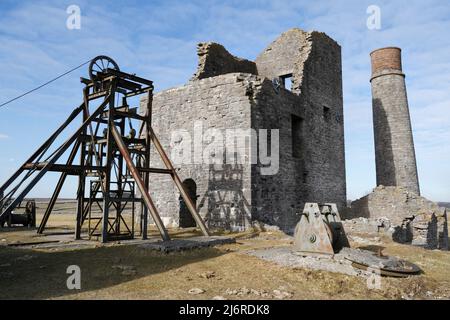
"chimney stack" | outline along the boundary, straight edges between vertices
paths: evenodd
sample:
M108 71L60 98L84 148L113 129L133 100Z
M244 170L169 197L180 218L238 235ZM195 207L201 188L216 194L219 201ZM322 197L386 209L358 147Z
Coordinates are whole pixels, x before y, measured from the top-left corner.
M377 185L406 187L413 192L420 195L415 153L410 117L405 84L405 76L402 71L401 54L401 48L388 47L376 50L371 53L372 74L371 79L374 131Z

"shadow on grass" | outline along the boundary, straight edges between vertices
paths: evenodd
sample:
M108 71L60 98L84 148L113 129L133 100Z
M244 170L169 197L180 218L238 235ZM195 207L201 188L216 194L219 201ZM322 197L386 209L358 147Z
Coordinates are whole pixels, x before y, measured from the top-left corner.
M0 299L42 299L62 297L68 295L111 287L123 283L178 268L193 263L217 257L226 253L214 248L207 248L168 254L161 253L131 245L116 246L82 249L67 251L40 251L28 249L7 247L0 247ZM66 283L67 279L70 275L65 272L70 265L78 265L81 270L81 290L68 290ZM120 267L113 268L113 266L131 266L137 273L130 275L124 275Z
M35 228L26 227L22 226L18 226L8 227L5 225L5 227L0 227L0 234L3 233L7 233L19 231L34 231L37 229Z

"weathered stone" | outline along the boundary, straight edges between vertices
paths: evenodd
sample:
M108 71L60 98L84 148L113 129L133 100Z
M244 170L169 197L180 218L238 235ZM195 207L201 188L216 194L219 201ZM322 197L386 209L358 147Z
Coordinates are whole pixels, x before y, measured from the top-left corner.
M282 266L293 268L298 268L315 270L319 270L358 276L366 276L369 274L362 270L352 267L352 263L341 254L337 254L332 257L330 256L303 256L293 253L292 247L277 247L273 248L267 248L248 251L248 254L272 262L276 263Z
M198 288L193 288L189 290L188 293L194 295L196 295L201 294L205 292L205 290Z
M280 231L280 228L276 226L272 225L265 224L254 220L253 227L256 230L254 231L267 232L275 232Z
M225 292L225 294L230 295L237 295L238 291L239 290L227 288Z
M138 245L139 248L144 249L160 251L167 253L181 251L190 250L226 244L235 243L235 239L230 237L222 236L210 236L208 237L202 236L198 237L192 237L188 239L173 239L170 241L166 241L148 242Z
M200 278L209 279L214 278L216 275L214 271L205 271L207 272L200 273L199 276Z
M242 296L246 296L251 295L260 297L265 298L271 298L275 297L266 290L261 290L252 288L242 287L243 288L233 289L227 288L225 292L226 295ZM284 298L288 296L292 296L292 294L287 292L282 292L278 290L280 296L283 295L283 299Z
M271 175L262 174L267 165L252 163L247 149L234 150L223 141L224 153L211 155L211 163L233 153L245 160L241 163L210 164L195 161L195 145L188 156L193 162L175 166L182 180L196 186L197 209L210 227L238 230L251 228L255 221L276 226L284 231L292 232L299 218L296 213L302 210L305 202L336 202L341 209L346 203L343 111L341 61L341 47L325 34L294 29L283 34L258 56L255 63L258 70L243 70L242 65L235 67L236 58L231 58L216 45L211 44L200 47L200 68L193 80L183 86L157 93L153 98L153 128L169 156L176 147L186 141L179 137L172 139L172 133L181 129L189 133L193 143L198 142L193 133L195 121L200 121L204 131L213 128L225 133L224 129L256 129L258 134L265 129L279 129L279 170ZM169 176L151 175L150 192L161 215L170 218L170 225L180 225L180 196ZM282 78L292 73L293 85L292 91L274 86L271 80L275 77ZM164 167L154 151L151 156L151 167ZM240 61L247 67L251 68L249 63ZM144 99L140 105L147 105ZM249 139L249 145L255 142Z
M379 186L371 193L362 198L352 202L351 206L351 210L347 210L345 218L354 220L344 222L344 226L348 232L383 232L392 236L393 240L402 243L410 243L433 249L440 249L447 250L449 246L448 234L447 215L446 208L440 207L435 203L410 191L408 187L389 187Z
M400 272L405 276L413 274L417 274L420 270L417 266L393 256L385 256L381 252L375 252L353 248L343 248L340 252L333 255L304 255L294 252L291 247L276 247L272 248L255 249L247 252L247 254L269 261L274 262L285 267L327 271L335 273L340 273L348 275L365 277L371 276L372 272L363 268L357 268L352 262L358 262L363 265L373 268L379 268L385 271L396 271ZM280 296L289 297L287 294L293 295L281 287L273 292L273 297Z
M288 298L290 298L294 295L290 292L284 291L276 289L277 290L273 290L273 297L276 299L280 299L280 300Z
M231 73L236 73L240 72L244 73L257 74L256 64L254 62L236 57L230 54L222 45L211 42L204 43L199 43L197 47L197 51L199 59L198 69L193 78L193 80L206 78Z

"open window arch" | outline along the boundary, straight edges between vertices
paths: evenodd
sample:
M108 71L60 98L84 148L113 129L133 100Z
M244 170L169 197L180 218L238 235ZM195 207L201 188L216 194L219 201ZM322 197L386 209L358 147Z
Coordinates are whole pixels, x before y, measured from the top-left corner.
M181 194L179 198L180 203L179 214L179 228L185 228L196 227L196 223L185 202ZM189 178L183 181L183 185L194 205L196 208L196 202L198 197L197 194L197 185L194 180Z

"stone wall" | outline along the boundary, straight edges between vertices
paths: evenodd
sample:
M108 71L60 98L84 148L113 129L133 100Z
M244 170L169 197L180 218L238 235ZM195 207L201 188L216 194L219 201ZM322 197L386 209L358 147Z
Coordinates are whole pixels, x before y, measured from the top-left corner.
M270 225L275 225L290 233L298 221L296 213L300 212L309 195L307 182L304 176L306 169L302 160L292 158L292 134L291 125L292 114L304 118L306 110L301 105L301 99L293 93L283 89L276 91L270 80L266 79L258 84L252 91L252 129L279 129L279 172L275 175L261 175L262 164L252 166L252 196L253 206L252 215L254 219ZM307 132L307 125L305 125L304 132L302 156L306 154L306 147L308 143Z
M341 48L336 42L324 34L317 32L305 32L299 29L293 29L284 33L261 53L256 60L259 75L271 79L292 73L292 92L281 88L278 92L269 89L270 83L264 82L265 88L253 99L265 107L255 108L252 117L253 128L266 127L280 128L280 175L271 177L260 176L257 168L252 171L253 181L258 188L253 189L253 201L258 203L254 215L268 223L274 223L271 219L277 220L277 224L288 232L295 225L298 219L295 213L301 211L305 202L335 202L341 208L346 207L345 159L341 64ZM298 146L293 145L293 115L302 120L302 138ZM298 152L293 152L296 147Z
M389 187L379 186L373 190L373 192L362 198L352 202L351 206L351 210L347 211L344 217L346 219L362 218L367 219L368 223L375 225L384 230L391 232L395 241L421 245L430 248L448 249L448 229L446 208L440 207L435 203L410 191L405 187Z
M312 45L311 38L311 34L299 29L295 28L283 33L264 50L255 60L259 75L267 78L271 80L287 75L292 75L292 91L299 94L301 90L301 86L304 74L303 71L305 62L309 57Z
M270 81L265 80L259 90L254 92L252 119L252 127L256 129L265 128L278 128L280 145L279 174L275 175L261 175L261 165L253 166L252 173L252 198L254 205L253 216L266 223L278 225L284 231L292 232L298 220L297 213L301 211L307 201L337 203L341 209L346 202L345 165L343 147L342 124L333 117L328 119L311 104L306 104L302 98L286 90L275 91ZM292 124L293 116L300 118L303 124L301 141L294 145ZM293 152L295 148L300 149L296 157Z
M206 78L231 73L244 73L257 74L256 64L254 62L236 57L230 54L222 45L211 42L207 42L203 43L199 43L197 47L198 61L199 59L197 72L193 75L193 80Z
M256 163L212 165L201 163L177 165L178 171L182 179L193 179L197 185L197 205L201 215L207 219L210 226L232 229L246 229L256 221L277 226L288 232L292 232L298 220L296 213L302 211L305 202L333 202L344 208L346 200L345 161L341 63L341 52L338 44L323 33L313 32L309 33L296 29L283 34L266 49L256 60L259 76L252 70L242 73L227 73L234 68L229 56L220 56L226 50L214 44L198 49L206 54L199 55L200 67L195 76L187 85L155 94L153 104L153 126L169 155L183 141L177 138L174 145L169 145L172 133L183 128L192 135L195 121L201 121L204 128L254 130L279 130L279 171L272 175L263 174L266 165ZM168 178L154 175L150 188L155 197L157 207L168 222L177 225L180 208L178 192ZM295 74L293 91L273 86L271 75L282 76L286 71ZM249 157L248 150L237 150L238 156ZM152 167L161 165L152 153ZM223 142L225 154L231 152L228 146ZM216 48L220 58L214 59ZM249 141L249 145L260 141Z
M211 128L222 130L229 128L246 129L251 128L251 108L249 99L247 95L248 79L251 75L231 74L208 78L191 82L184 86L155 94L153 98L153 114L152 125L166 152L173 161L173 149L183 143L192 144L190 158L192 163L174 164L181 180L193 179L197 186L197 206L200 213L210 226L239 230L250 227L251 181L250 165L227 164L219 165L209 164L194 158L194 140L199 143L199 138L194 136L194 125L197 120L202 127L202 133ZM169 176L152 174L151 179L150 190L159 211L168 225L178 226L179 221L180 204L179 193ZM179 137L175 137L170 145L172 134L185 130L191 136L191 141L184 141ZM154 149L152 149L151 160L151 167L164 167ZM215 157L219 157L223 155L214 155L211 159L212 163ZM145 105L146 101L142 100L140 105ZM225 154L227 149L224 141ZM206 140L205 146L209 145Z
M313 99L318 98L327 102L332 105L337 104L336 109L342 108L342 78L341 49L338 43L329 37L324 33L314 31L310 32L306 32L298 28L294 28L284 33L269 45L255 60L259 75L267 78L271 80L288 75L292 75L292 92L297 93L299 95L304 94L308 95ZM314 103L321 103L320 99Z

